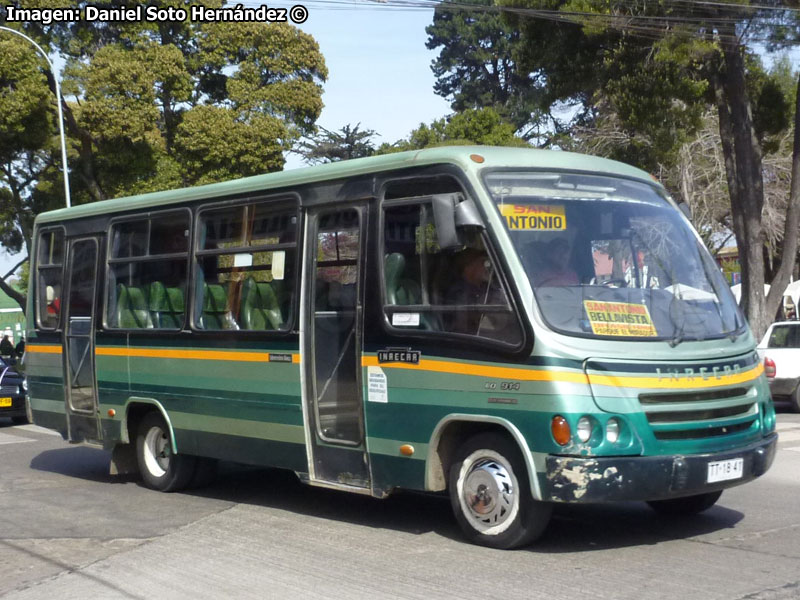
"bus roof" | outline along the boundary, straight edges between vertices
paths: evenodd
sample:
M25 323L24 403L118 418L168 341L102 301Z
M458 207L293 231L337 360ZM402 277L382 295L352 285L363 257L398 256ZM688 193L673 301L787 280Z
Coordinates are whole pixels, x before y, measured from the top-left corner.
M199 186L169 190L101 201L42 213L36 219L37 224L50 223L110 213L161 207L196 200L211 199L338 179L416 166L439 164L455 164L466 170L479 170L496 167L509 167L551 169L565 169L616 175L653 182L652 177L642 170L620 162L592 156L554 150L481 146L444 146L330 163L321 165L254 176ZM484 162L477 163L469 158L473 153L484 157Z

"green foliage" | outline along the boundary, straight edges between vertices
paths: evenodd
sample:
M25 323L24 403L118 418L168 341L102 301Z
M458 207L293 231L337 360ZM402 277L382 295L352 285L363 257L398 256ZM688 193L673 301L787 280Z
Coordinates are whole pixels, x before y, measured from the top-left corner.
M52 152L58 147L55 136L56 126L53 117L55 106L54 99L47 86L47 80L42 70L43 60L36 52L32 52L29 43L11 34L3 33L0 37L0 244L13 255L26 247L34 216L29 200L37 179L48 169L52 169ZM46 202L41 207L51 207Z
M433 90L439 95L450 100L454 111L492 107L517 129L529 129L530 121L544 118L540 113L543 87L532 83L527 73L517 67L517 54L521 46L519 31L507 24L499 12L465 9L459 8L459 2L451 0L438 5L434 12L433 23L426 28L428 39L426 45L429 50L442 49L433 63L432 70L437 79ZM491 5L491 0L479 0L470 4Z
M360 122L353 127L348 124L337 131L331 131L320 127L320 133L310 136L309 140L302 142L299 147L299 151L307 162L311 164L327 163L370 156L376 152L372 139L377 133L373 130L359 130Z
M701 116L714 101L713 80L720 72L722 64L716 26L704 24L704 19L725 16L722 8L708 6L685 9L674 3L647 3L609 2L605 0L497 0L505 7L559 11L564 17L560 19L529 18L513 12L505 17L507 22L521 33L508 57L514 57L515 69L530 78L532 87L539 81L547 82L541 98L540 111L557 114L562 107L573 106L572 120L554 120L550 144L565 145L565 135L576 127L584 130L612 117L626 134L628 145L621 137L613 146L604 146L612 151L609 155L649 170L675 164L678 149L698 130ZM786 129L791 111L791 64L782 65L783 83L778 83L777 73L766 73L758 56L747 54L748 90L759 138L772 149L775 136ZM743 20L751 13L735 13Z
M282 145L282 141L289 137L284 123L275 117L257 113L240 116L230 110L214 106L197 106L184 114L176 136L176 150L182 161L184 172L193 182L201 184L230 179L236 176L247 176L282 169L284 162L282 151L290 149Z
M474 144L482 145L524 147L528 145L525 140L515 135L515 126L503 120L492 107L478 110L469 109L451 116L433 121L430 125L422 124L410 134L408 138L391 144L382 144L376 153L381 154L438 146Z
M0 163L6 164L14 161L19 152L38 150L44 146L52 133L52 125L49 114L53 101L46 84L46 78L40 69L43 59L31 50L28 42L10 34L3 34L0 38L0 141Z

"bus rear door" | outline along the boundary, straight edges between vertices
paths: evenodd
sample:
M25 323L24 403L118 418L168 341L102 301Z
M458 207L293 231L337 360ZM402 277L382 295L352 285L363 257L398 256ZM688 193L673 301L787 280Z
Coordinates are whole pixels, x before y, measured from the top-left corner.
M63 341L66 391L65 395L69 440L75 442L100 440L100 432L94 360L94 333L97 308L96 296L99 240L93 236L70 240L68 252L67 291L66 316Z

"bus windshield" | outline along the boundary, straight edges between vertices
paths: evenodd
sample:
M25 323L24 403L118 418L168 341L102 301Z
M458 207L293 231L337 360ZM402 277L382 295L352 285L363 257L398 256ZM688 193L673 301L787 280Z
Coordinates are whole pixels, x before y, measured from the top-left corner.
M654 186L626 179L583 174L524 171L495 171L485 175L485 184L492 195L529 278L544 319L554 329L568 334L619 339L666 339L675 344L685 340L715 339L737 333L745 325L734 299L715 262L679 214Z

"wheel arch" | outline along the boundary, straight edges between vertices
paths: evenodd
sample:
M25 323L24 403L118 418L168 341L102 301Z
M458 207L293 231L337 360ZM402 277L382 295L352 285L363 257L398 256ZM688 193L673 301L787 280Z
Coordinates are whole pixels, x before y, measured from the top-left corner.
M486 415L462 414L451 414L440 420L432 433L428 447L425 470L425 491L444 491L447 487L447 475L457 448L468 438L479 433L494 431L509 436L521 452L528 474L533 498L538 501L542 498L533 457L523 435L514 424L503 418Z
M138 424L145 415L150 412L158 412L164 420L169 431L171 444L173 453L177 454L178 450L172 424L169 415L161 403L153 398L137 397L130 397L126 402L125 406L124 417L121 430L121 441L128 444L135 440L136 436L136 429Z

